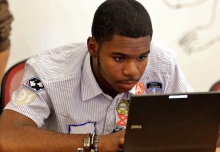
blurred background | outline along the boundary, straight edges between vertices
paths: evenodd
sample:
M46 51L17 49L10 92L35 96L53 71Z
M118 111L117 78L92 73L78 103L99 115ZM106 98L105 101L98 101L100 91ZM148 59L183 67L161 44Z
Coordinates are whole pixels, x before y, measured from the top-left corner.
M208 91L212 85L214 83L220 79L220 5L218 0L137 0L142 3L148 11L151 17L154 31L153 40L169 47L176 53L178 62L184 73L195 91ZM10 6L10 10L14 17L14 20L12 24L11 41L11 52L7 66L7 69L17 62L49 49L71 43L86 41L89 36L91 36L91 28L93 16L96 9L104 0L8 0Z

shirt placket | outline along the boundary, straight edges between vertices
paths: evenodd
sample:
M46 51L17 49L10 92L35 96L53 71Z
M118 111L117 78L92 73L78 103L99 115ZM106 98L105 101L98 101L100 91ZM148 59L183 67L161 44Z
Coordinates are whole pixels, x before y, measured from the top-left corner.
M107 110L106 119L105 123L104 130L103 134L108 134L112 133L114 128L115 128L115 120L116 122L115 109L116 105L123 95L121 94L120 94L116 96L112 101Z

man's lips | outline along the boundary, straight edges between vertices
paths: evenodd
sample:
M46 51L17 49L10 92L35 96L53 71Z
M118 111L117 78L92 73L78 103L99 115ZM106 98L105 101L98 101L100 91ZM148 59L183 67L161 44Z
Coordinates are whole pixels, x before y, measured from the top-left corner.
M137 82L135 81L128 81L126 82L120 82L120 86L123 88L127 89L131 89L135 86Z

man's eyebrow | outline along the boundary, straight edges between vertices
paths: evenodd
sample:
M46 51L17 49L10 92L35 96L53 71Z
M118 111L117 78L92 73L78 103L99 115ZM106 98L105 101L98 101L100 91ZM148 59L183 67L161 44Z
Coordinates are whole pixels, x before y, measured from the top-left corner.
M117 55L126 56L128 55L120 52L111 52L112 55ZM146 55L150 53L150 50L149 50L146 52L141 54L140 56Z
M140 56L147 55L151 52L150 51L149 49L148 51L140 55Z

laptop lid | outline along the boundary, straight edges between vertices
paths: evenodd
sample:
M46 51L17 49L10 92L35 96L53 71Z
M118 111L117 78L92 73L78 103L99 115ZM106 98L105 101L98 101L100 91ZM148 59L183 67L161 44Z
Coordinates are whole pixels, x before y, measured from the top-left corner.
M132 96L130 101L128 118L125 136L124 152L187 152L215 152L217 142L220 119L220 92L208 92L198 93L176 94L146 95Z

